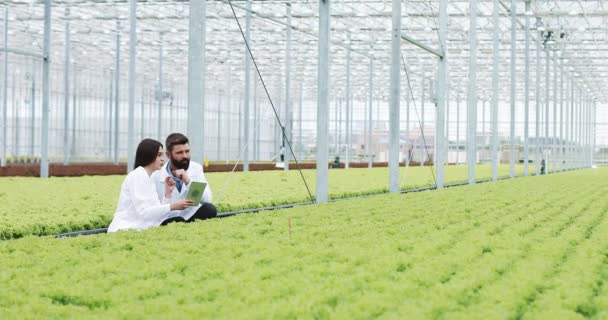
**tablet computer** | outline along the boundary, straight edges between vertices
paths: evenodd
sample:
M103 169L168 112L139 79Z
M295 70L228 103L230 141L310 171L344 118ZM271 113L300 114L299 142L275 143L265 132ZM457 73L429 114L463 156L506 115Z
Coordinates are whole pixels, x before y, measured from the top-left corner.
M200 202L202 198L202 196L206 187L207 183L191 181L190 184L189 189L187 193L186 198L192 201L194 205L198 205Z

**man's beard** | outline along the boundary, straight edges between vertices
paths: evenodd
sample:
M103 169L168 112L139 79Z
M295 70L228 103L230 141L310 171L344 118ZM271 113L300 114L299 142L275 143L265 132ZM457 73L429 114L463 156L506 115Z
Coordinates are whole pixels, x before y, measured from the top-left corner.
M187 170L189 167L190 158L185 158L180 161L175 159L171 159L171 163L172 165L176 170L180 169Z

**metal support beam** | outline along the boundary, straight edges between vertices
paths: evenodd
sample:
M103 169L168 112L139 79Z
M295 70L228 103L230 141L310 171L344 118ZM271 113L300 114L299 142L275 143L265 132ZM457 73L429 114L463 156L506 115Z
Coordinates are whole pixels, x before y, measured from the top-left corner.
M589 162L590 167L593 167L594 159L594 154L596 142L597 132L596 128L597 126L597 103L595 99L591 97L591 105L592 115L591 119L592 123L591 128L591 135L590 140L591 138L590 144L591 142L590 159L590 164Z
M582 168L584 166L583 161L583 154L584 156L583 147L583 139L584 117L583 93L583 89L579 87L578 90L578 147L578 152L577 162L578 168Z
M576 153L575 148L576 147L575 140L575 90L574 81L572 75L569 78L569 92L570 114L570 122L568 140L570 145L569 150L570 155L569 158L569 169L571 170L575 168L575 157Z
M435 164L436 170L436 184L438 189L443 188L444 186L446 154L445 110L446 101L447 67L447 48L446 44L447 32L447 0L440 0L439 7L439 40L443 53L443 58L441 58L439 62L437 86L437 98L436 121L436 133L435 135L436 139L435 152L436 160Z
M410 109L412 98L412 94L408 86L408 90L406 90L406 121L405 146L407 151L406 152L406 159L408 164L410 163L413 152L411 154L410 151L411 144L410 141L411 140L410 133L411 126L410 113ZM379 116L378 119L379 121Z
M330 0L319 0L319 43L318 66L318 82L317 127L317 144L316 179L316 203L324 203L328 201L328 130L329 104L329 49L330 35Z
M303 106L303 81L300 82L299 98L298 119L298 156L301 161L303 158L303 147L302 132L302 128Z
M477 90L476 85L477 79L476 75L477 63L477 17L478 11L477 4L477 0L469 0L470 26L469 30L470 34L469 77L468 91L467 108L467 152L468 174L468 184L475 184L475 172L477 148L476 138L477 105Z
M553 132L551 142L552 140L552 150L551 173L557 172L558 160L557 137L557 127L558 123L557 118L558 112L558 87L557 83L558 75L558 69L557 58L555 52L553 54L553 100Z
M42 105L41 148L40 177L45 178L49 177L49 164L48 149L50 102L50 58L51 36L51 0L45 0L44 5L44 29L43 52L43 78Z
M77 77L78 73L74 64L73 66L73 82L72 105L72 121L71 132L72 130L71 139L71 143L69 144L70 148L70 157L67 161L73 161L76 157L77 150L76 143L77 134L76 131L77 125L79 122L77 121L78 111L77 99L78 95L78 81ZM68 148L67 144L65 147Z
M540 54L541 48L541 44L540 40L541 36L541 32L538 32L536 39L536 70L535 93L535 100L536 110L535 123L535 135L536 139L535 150L535 174L538 175L540 174L540 161L542 157L542 148L540 144L540 123L541 111L542 105L540 99L541 63L540 62L541 58ZM537 26L539 23L541 19L537 18Z
M164 60L163 43L163 34L162 31L159 35L159 64L158 85L158 89L156 95L158 105L157 116L157 133L159 142L164 142L164 138L162 134L162 114L163 96L164 98L163 89L163 64Z
M529 176L529 112L530 90L530 17L525 15L525 69L524 84L525 88L524 99L525 106L524 135L524 176ZM525 10L528 11L530 10L530 1L528 0L525 3ZM515 14L515 10L513 10L512 15L513 17Z
M511 20L511 53L510 66L511 80L510 87L511 91L510 102L510 149L509 164L510 162L509 171L509 175L512 179L515 175L515 119L516 97L516 80L517 82L516 73L516 38L517 20L515 15L516 9L515 0L511 0L511 6L510 10Z
M366 147L366 151L368 155L368 168L372 168L373 164L372 141L372 130L373 132L372 124L373 94L373 60L371 57L369 60L369 72L368 95L368 119L367 128L368 126L367 134L368 134Z
M31 159L34 159L35 132L36 130L35 126L36 104L36 65L34 60L32 66L32 77L31 100L31 107L30 134L30 146L29 155Z
M350 164L350 160L351 142L352 142L351 135L351 111L352 107L351 94L350 68L351 64L351 50L350 52L351 38L350 33L347 33L347 42L348 46L346 50L346 76L345 74L346 82L346 91L345 98L346 106L345 104L346 112L346 136L345 165L345 169L349 169Z
M456 164L460 164L460 91L457 91L456 108L456 147L457 151L456 156Z
M444 58L443 57L443 52L432 48L410 37L405 34L401 33L401 38L418 47L436 56L440 59Z
M128 114L127 152L127 173L134 169L135 149L135 104L136 76L135 72L136 54L136 0L129 0L129 13L130 35L129 57L128 84L128 100L129 105Z
M113 112L113 93L114 91L113 86L114 76L112 71L110 71L109 74L109 88L108 111L108 117L107 122L108 120L108 126L107 155L109 162L112 158L112 148L111 150L112 142L112 132L113 120L112 116Z
M559 70L560 76L560 95L559 102L560 100L559 115L559 137L558 141L559 155L560 155L559 160L559 172L564 171L564 162L565 158L564 149L565 145L564 144L564 112L564 63L563 58L560 57L560 72Z
M399 178L399 141L400 97L400 81L401 27L401 0L392 0L392 35L391 58L390 81L390 94L389 123L390 121L389 132L389 192L396 193L400 191Z
M245 141L245 146L243 150L243 171L249 171L249 143L250 139L249 136L250 130L249 126L250 122L250 101L251 95L250 91L251 81L251 57L246 44L245 51L245 80L244 78L245 84L244 93L245 97L244 102L244 127L242 140ZM249 45L251 42L251 0L247 0L247 6L245 26L245 40ZM286 81L289 81L289 70L288 68L289 60L287 60L286 65L287 69L286 74ZM288 36L287 47L289 48L289 29L288 32ZM286 58L289 59L289 50L286 53ZM287 8L289 14L290 7L288 3Z
M203 163L204 132L205 88L205 51L206 29L206 1L190 1L189 32L188 73L188 113L187 130L191 148L191 159L197 162Z
M5 7L4 12L4 60L3 83L3 101L2 112L3 116L2 131L2 157L0 163L2 167L6 166L7 161L7 157L8 129L8 108L7 104L8 88L8 53L9 53L7 49L8 45L8 7Z
M291 65L291 55L292 29L288 27L286 30L286 49L285 56L286 54L285 91L285 128L283 134L285 135L284 140L290 144L285 148L284 157L284 170L289 171L289 163L292 157L293 139L293 105L291 99L291 83L290 79ZM288 23L291 26L291 4L287 3L286 6L286 12Z
M421 116L420 114L421 120L420 119L421 123L420 129L421 135L424 135L424 128L426 124L425 121L425 83L424 70L422 70L421 73L421 97L420 101L421 107ZM419 164L421 167L425 165L424 164L426 160L426 144L422 143L421 146L425 148L424 149L423 151L421 147L421 152Z
M142 141L145 137L145 132L144 130L146 121L145 120L145 89L143 85L142 86L140 105L140 138ZM146 80L144 79L143 83L145 84Z
M11 53L23 56L25 56L42 59L43 55L39 53L30 52L28 51L15 48L10 48L5 45L4 47L0 47L0 51L6 52L7 53ZM7 20L5 20L5 24L7 24ZM8 13L8 9L4 9L7 11Z
M546 65L545 88L546 93L545 104L545 116L544 120L545 128L545 132L544 147L543 158L545 161L545 173L549 173L549 159L548 154L550 144L549 127L550 122L549 119L550 94L550 63L551 65L550 50L547 48L545 48L546 54L546 59L545 57Z
M119 129L120 127L119 123L120 115L120 37L120 20L116 20L116 46L115 53L116 51L115 70L115 90L114 97L115 101L114 110L114 143L113 162L115 165L118 164L119 158L119 139L120 133Z
M499 61L500 57L499 44L500 28L499 21L499 0L493 0L493 58L492 81L492 99L491 122L491 130L492 134L491 141L492 163L492 180L496 181L498 177L498 165L499 160L498 156L499 152L498 147L498 110L499 94L498 90L499 72Z

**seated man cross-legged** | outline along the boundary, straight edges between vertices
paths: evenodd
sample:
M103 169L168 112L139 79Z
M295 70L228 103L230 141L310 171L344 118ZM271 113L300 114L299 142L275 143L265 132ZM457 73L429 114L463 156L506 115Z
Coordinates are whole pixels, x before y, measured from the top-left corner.
M152 174L151 179L156 187L159 198L172 199L169 201L174 201L180 199L185 199L192 181L207 183L206 187L202 196L200 203L196 203L191 207L181 210L173 210L161 224L162 226L172 222L190 222L212 218L217 216L217 211L214 205L210 203L212 199L212 195L210 187L204 175L203 168L200 164L190 160L190 150L189 141L187 137L180 133L171 133L166 140L166 155L169 160L160 170L156 171Z

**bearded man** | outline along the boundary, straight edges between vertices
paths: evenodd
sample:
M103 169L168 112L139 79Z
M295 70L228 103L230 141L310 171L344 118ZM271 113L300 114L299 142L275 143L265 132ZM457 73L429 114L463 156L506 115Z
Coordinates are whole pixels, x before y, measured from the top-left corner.
M165 225L172 222L190 222L212 218L217 216L217 210L212 203L212 194L210 186L205 177L202 165L190 160L190 149L188 137L180 133L172 133L166 139L166 155L169 161L159 170L154 172L151 177L156 187L156 190L160 199L166 198L170 202L181 199L185 199L192 181L207 183L201 201L186 209L172 211L167 217L161 225ZM165 183L174 186L170 192L170 194L166 194Z

